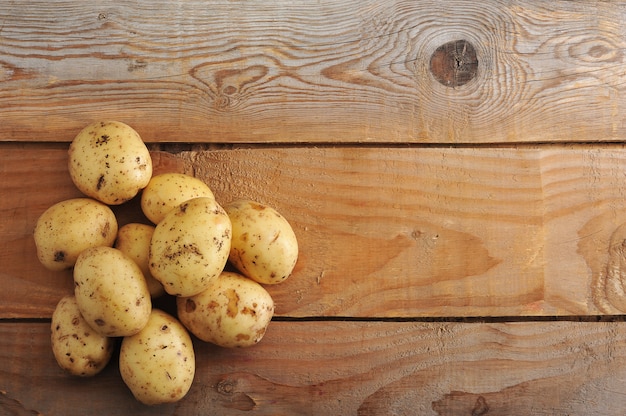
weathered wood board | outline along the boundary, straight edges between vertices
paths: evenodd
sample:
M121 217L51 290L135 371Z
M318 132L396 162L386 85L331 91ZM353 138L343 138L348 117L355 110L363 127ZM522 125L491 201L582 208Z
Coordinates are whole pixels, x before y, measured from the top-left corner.
M293 224L302 251L293 277L270 290L276 299L278 315L294 317L433 317L619 314L625 312L626 297L621 289L626 263L619 249L626 237L619 227L626 222L624 167L626 163L626 149L620 145L582 146L522 148L418 148L340 147L241 149L185 153L175 156L154 152L159 170L177 170L193 174L210 184L220 202L249 197L276 207ZM80 194L68 178L66 149L17 148L5 145L0 154L5 162L0 170L0 193L11 196L0 201L0 250L3 285L11 289L0 293L0 309L5 317L48 317L61 295L72 290L71 272L48 272L37 262L32 233L37 218L50 204ZM132 220L145 221L136 202L116 209L122 223ZM23 162L29 156L37 160L38 170Z
M351 415L529 415L533 414L622 416L626 403L623 385L626 378L626 330L622 323L585 323L563 322L482 324L478 323L352 322L274 322L262 342L251 349L224 350L202 343L196 343L198 366L194 383L187 397L177 404L153 407L139 405L122 383L116 366L112 365L94 379L76 379L62 373L48 348L49 327L45 324L0 324L0 376L3 391L0 395L0 409L18 416L35 414L77 416L94 411L101 415L175 415L198 414L320 415L324 414Z
M301 2L167 0L141 1L16 0L0 2L0 414L23 415L145 414L426 415L623 415L626 374L626 214L625 79L626 1L367 0ZM284 284L268 288L276 302L276 316L261 343L249 349L226 350L193 339L199 367L190 394L177 404L154 407L141 406L122 383L115 360L95 379L75 379L63 373L54 361L50 343L50 315L61 296L72 291L72 272L47 272L36 260L32 231L38 216L54 202L81 195L71 182L66 168L68 144L79 130L94 119L117 119L135 127L153 151L156 172L175 171L190 173L209 183L221 203L242 196L272 204L292 222L302 250L295 272ZM136 200L115 210L121 223L144 220ZM154 304L174 313L171 297Z
M77 129L96 118L121 119L143 131L148 141L219 142L405 142L454 143L576 141L622 141L626 106L624 60L626 2L597 1L427 1L325 0L316 2L270 1L183 1L155 0L148 3L120 1L42 1L20 0L0 3L0 140L69 141ZM468 83L452 88L439 82L431 70L431 58L440 47L458 40L467 41L476 50L476 74ZM451 72L467 73L468 58L462 49L451 49L447 57Z

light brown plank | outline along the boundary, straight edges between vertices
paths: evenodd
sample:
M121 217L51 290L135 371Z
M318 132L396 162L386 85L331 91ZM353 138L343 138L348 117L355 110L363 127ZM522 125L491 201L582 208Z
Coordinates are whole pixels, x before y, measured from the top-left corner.
M69 141L87 122L105 117L129 122L149 141L209 142L415 142L449 143L623 140L623 114L626 109L624 64L626 3L598 1L448 1L388 1L362 0L306 2L253 0L244 2L191 0L150 2L150 6L118 0L109 2L64 0L52 3L22 0L0 3L0 141ZM430 71L430 57L439 46L462 38L475 46L478 63L477 77L465 85L454 88L440 84Z
M277 304L277 315L297 317L318 316L393 317L434 316L499 316L612 314L625 312L622 274L626 265L620 250L620 225L626 222L626 184L622 167L626 166L626 149L619 145L522 148L393 148L341 147L226 150L182 153L179 157L155 154L158 169L185 170L208 182L221 203L244 196L276 207L293 225L302 251L293 276L281 285L268 287ZM0 238L0 317L48 317L61 295L71 289L71 273L49 273L37 262L31 233L37 218L48 205L77 193L67 174L65 148L6 146L0 149L0 195ZM118 210L121 224L141 217L136 202ZM36 160L37 170L24 160Z
M83 196L72 183L67 168L67 147L50 147L11 145L0 147L0 288L0 318L41 317L50 317L55 304L65 294L73 290L71 271L59 272L48 271L39 264L32 234L38 217L50 206L65 199ZM156 152L152 154L156 174L167 171L191 172L182 160L166 153ZM132 221L146 221L142 214L137 199L122 207L112 207L120 223L126 223Z
M0 412L19 408L12 414L79 415L89 414L110 415L124 414L145 415L215 414L232 415L253 412L260 415L386 415L390 414L449 415L566 415L622 415L626 405L623 384L626 374L626 330L621 323L587 323L557 322L500 324L353 322L272 322L264 340L250 349L223 350L201 342L194 342L198 369L189 394L178 404L149 408L137 403L121 381L115 362L93 379L77 379L66 375L58 368L50 351L49 326L45 323L0 324Z

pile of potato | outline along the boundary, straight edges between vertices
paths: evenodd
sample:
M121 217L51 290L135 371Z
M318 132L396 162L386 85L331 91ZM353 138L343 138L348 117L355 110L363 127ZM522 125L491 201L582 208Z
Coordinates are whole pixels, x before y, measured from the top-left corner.
M119 369L123 380L137 400L149 405L179 401L189 391L195 374L195 356L190 332L199 339L224 347L249 347L261 340L274 313L274 302L264 286L283 282L292 272L298 256L298 244L292 228L285 218L269 206L249 200L237 200L221 206L206 183L192 176L176 173L153 175L150 153L138 133L126 124L114 120L89 124L74 138L69 149L68 169L73 182L85 197L62 201L48 208L38 219L34 232L38 258L50 270L73 269L74 293L61 299L52 315L51 340L54 355L61 368L77 376L94 376L110 362L117 339L121 339ZM152 224L129 223L120 227L110 206L124 203L140 195L142 212ZM176 317L152 307L153 299L168 295L176 297ZM227 262L239 272L226 271Z

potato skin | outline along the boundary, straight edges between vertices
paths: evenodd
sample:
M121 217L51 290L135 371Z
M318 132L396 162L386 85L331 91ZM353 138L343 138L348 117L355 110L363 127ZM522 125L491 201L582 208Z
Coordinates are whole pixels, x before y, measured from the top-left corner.
M290 276L295 266L298 256L298 243L294 232L287 219L270 206L249 200L237 200L225 205L224 208L231 219L233 230L229 260L242 274L262 284L277 284L282 282Z
M158 224L165 216L169 212L185 201L198 197L207 197L214 198L214 194L208 185L196 177L180 173L164 173L152 177L150 181L141 194L141 207L144 214L147 218L155 224Z
M229 217L223 209L213 198L200 197L186 201L170 212L166 216L156 227L151 241L149 257L150 261L149 265L152 275L163 284L165 291L169 294L177 296L191 296L204 290L213 279L217 278L226 265L231 244L231 225Z
M151 225L138 223L128 223L119 228L114 247L118 249L135 261L140 268L148 286L150 294L153 299L162 296L165 292L162 284L153 277L149 268L149 251L150 243L155 227Z
M187 331L180 322L170 315L160 309L153 309L145 327L135 335L123 338L121 346L119 361L119 367L122 378L137 400L147 405L152 405L175 402L183 398L191 387L195 374L195 356L192 341Z
M57 271L70 268L74 265L79 254L87 248L98 246L112 246L118 231L118 224L114 213L107 205L90 198L74 198L56 203L43 212L38 219L33 234L36 246L38 259L46 269Z
M68 166L70 177L78 189L86 195L109 205L117 205L132 199L142 189L147 185L152 175L152 162L150 154L145 144L137 132L127 124L116 121L97 121L86 126L77 134L70 145L68 152L69 157Z
M262 285L237 273L229 272L223 272L206 290L194 296L177 298L177 310L179 319L188 330L200 339L226 348L247 347L257 344L263 337L274 313L274 302L270 295Z
M53 354L57 362L62 369L73 375L85 377L90 377L95 375L105 368L111 358L115 344L115 340L97 333L89 326L81 314L77 304L76 299L73 295L66 295L59 301L52 315L51 328L51 341Z
M150 294L145 280L138 265L134 261L117 249L110 247L101 247L89 248L80 254L74 268L74 292L81 313L90 326L101 335L112 337L128 336L139 332L145 325L148 320L152 306Z

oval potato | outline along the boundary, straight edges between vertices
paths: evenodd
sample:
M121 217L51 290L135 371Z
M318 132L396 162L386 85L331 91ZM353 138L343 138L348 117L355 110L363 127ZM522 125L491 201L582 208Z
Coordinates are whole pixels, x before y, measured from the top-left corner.
M163 284L165 291L169 294L179 296L191 296L204 290L223 270L228 259L231 240L231 225L229 217L223 209L212 197L198 197L183 203L168 213L164 219L156 226L151 242L149 255L150 261L149 265L152 275Z
M93 376L106 367L112 355L115 344L115 340L97 333L90 327L81 314L74 296L68 294L59 301L52 315L51 328L51 341L53 354L60 367L72 375L87 377Z
M112 246L118 231L118 224L114 213L107 205L90 198L74 198L56 203L43 212L37 221L34 231L34 239L36 246L37 256L42 265L48 269L57 271L70 268L74 265L79 254L87 248L98 246Z
M237 200L223 206L231 220L233 231L229 259L239 272L256 281L263 284L274 284L281 283L291 275L298 258L298 243L292 227L284 217L274 209L266 205L248 200Z
M144 214L147 218L155 224L158 224L165 216L169 212L185 201L198 197L207 197L214 198L214 194L206 183L195 177L180 173L164 173L152 177L150 181L143 191L141 197L141 207Z
M119 228L114 247L118 249L135 261L140 268L148 286L150 294L153 299L162 296L165 292L162 284L153 277L149 268L149 253L150 243L155 227L151 225L138 223L128 223Z
M150 294L145 280L138 265L134 261L117 249L110 247L101 246L88 249L82 252L77 259L74 269L74 290L78 306L87 323L97 332L102 335L111 337L126 336L139 332L145 325L148 320L152 306Z
M252 346L259 342L264 335L274 313L274 302L270 295L262 285L237 273L229 272L223 272L206 290L194 296L185 298L181 297L177 298L177 309L179 319L187 329L201 340L227 348Z
M175 402L183 398L191 387L195 374L195 356L191 339L187 331L180 322L170 315L160 309L153 309L146 325L141 331L134 335L123 338L120 351L119 368L123 380L137 400L147 405L152 405Z
M77 134L70 145L68 165L70 176L77 188L86 195L110 205L118 205L132 199L142 189L146 186L151 178L153 169L151 157L148 149L138 133L131 127L124 123L116 121L98 121L88 125Z

